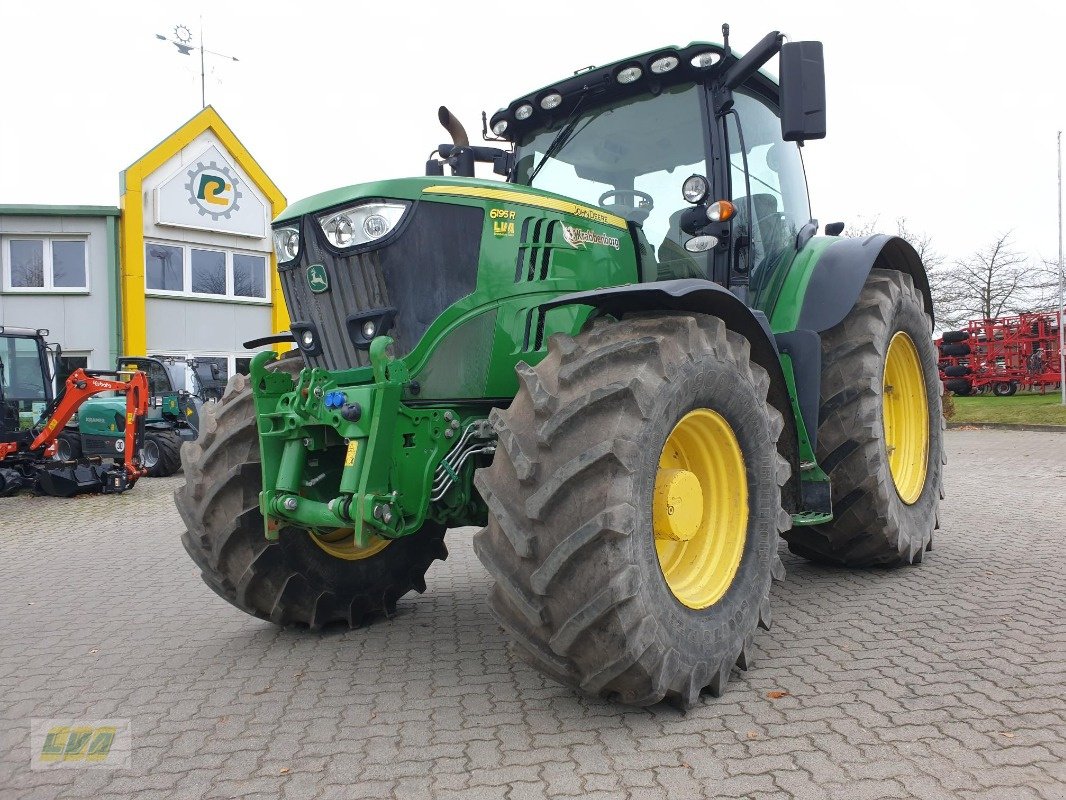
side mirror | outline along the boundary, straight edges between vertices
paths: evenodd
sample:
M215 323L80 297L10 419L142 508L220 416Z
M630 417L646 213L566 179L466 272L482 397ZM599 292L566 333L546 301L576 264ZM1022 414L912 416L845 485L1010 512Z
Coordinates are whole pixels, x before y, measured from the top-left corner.
M780 51L780 96L782 136L785 141L802 141L825 138L826 134L826 105L823 50L821 41L785 43Z

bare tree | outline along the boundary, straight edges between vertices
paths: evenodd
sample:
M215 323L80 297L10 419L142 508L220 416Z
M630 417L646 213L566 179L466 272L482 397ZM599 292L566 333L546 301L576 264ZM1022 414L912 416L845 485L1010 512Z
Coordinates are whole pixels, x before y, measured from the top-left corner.
M895 221L895 234L909 242L916 250L927 270L938 268L944 262L944 258L934 247L931 235L913 228L906 217L897 217ZM879 233L888 233L880 223L880 217L860 215L845 228L844 235L850 238L864 238Z
M1028 257L1015 248L1011 232L1004 232L966 258L956 260L942 269L939 282L945 301L940 312L944 324L954 326L968 319L989 319L1020 312L1033 306L1039 282L1038 274L1030 269Z
M858 215L853 220L849 220L846 224L842 235L849 238L865 238L871 235L884 232L880 228L879 219L879 215L870 216L864 215Z
M1058 309L1059 303L1059 290L1060 280L1059 265L1057 259L1043 259L1041 266L1034 269L1033 278L1033 301L1031 308L1042 310Z
M44 287L44 267L43 256L36 253L11 264L11 280L13 286L22 287Z

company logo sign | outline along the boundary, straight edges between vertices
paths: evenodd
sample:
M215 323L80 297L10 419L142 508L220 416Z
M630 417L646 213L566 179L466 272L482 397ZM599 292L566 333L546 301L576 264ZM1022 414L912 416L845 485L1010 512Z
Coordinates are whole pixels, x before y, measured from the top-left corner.
M229 219L234 212L238 210L242 193L238 187L238 181L231 169L212 160L208 163L198 162L186 172L189 179L185 186L189 195L188 202L195 207L201 216L209 216L212 220Z
M155 220L157 224L197 230L206 230L264 239L268 234L270 215L266 200L259 189L240 171L233 158L217 145L211 145L193 158L189 158L155 188Z
M563 224L563 236L567 243L576 248L583 248L587 244L595 244L610 247L617 251L620 247L620 241L618 237L603 235L590 230L574 227Z
M323 293L329 289L329 284L328 275L323 264L313 264L307 268L306 273L307 284L313 293Z
M97 720L74 720L32 719L31 724L31 768L36 770L60 767L89 767L119 769L130 769L132 750L130 723L129 719Z

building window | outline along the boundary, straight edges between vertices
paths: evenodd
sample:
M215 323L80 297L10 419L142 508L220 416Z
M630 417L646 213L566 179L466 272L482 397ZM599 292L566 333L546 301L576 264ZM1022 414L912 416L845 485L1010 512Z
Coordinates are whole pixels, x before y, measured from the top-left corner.
M0 257L4 265L4 290L35 292L36 291L83 292L88 290L86 243L85 239L25 238L6 238Z
M183 291L183 248L164 245L148 244L146 250L146 287L151 290Z
M150 353L150 357L159 359L168 365L175 389L184 389L196 394L206 401L220 399L224 393L229 376L236 374L249 375L252 356L248 354L224 353L191 353L171 351Z
M88 369L88 354L80 354L63 352L58 361L56 372L57 392L62 390L68 377L78 368L84 369Z
M218 251L193 248L190 251L191 277L191 287L193 292L200 294L226 295L226 253Z
M267 279L267 260L265 256L247 253L148 242L146 246L146 290L155 293L176 294L188 297L205 296L246 300L268 300Z
M233 293L238 296L245 297L266 298L265 278L266 274L266 257L239 253L233 253Z

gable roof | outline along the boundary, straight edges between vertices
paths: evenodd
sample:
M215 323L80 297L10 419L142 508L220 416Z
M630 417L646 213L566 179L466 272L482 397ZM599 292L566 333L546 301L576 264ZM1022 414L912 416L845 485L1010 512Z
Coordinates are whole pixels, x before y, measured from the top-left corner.
M285 197L234 133L212 106L208 105L120 173L120 194L125 196L128 188L138 185L148 176L206 131L212 131L235 161L271 204L272 216L277 215L286 205Z

